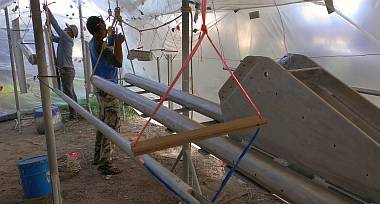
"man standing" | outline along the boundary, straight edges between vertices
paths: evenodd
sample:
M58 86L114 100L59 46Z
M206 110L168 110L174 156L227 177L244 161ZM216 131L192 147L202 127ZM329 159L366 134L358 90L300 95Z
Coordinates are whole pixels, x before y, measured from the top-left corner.
M91 59L93 67L93 74L116 83L117 83L117 68L122 66L123 57L122 48L122 44L124 41L124 35L115 35L111 32L109 38L115 38L109 41L107 46L104 41L108 32L105 23L101 17L92 16L88 18L86 25L88 30L93 36L89 43L89 47L91 55ZM96 136L94 160L94 165L99 165L98 169L105 175L112 175L121 173L121 170L111 164L112 157L112 153L114 146L109 139L104 136L100 131L97 131ZM96 90L97 99L100 107L99 118L108 125L119 132L120 126L120 113L119 100L113 96L101 90ZM111 41L114 41L114 51L111 47Z
M48 17L55 31L57 32L58 36L52 35L52 41L58 43L57 52L57 66L60 71L60 75L62 83L63 92L75 101L77 102L77 97L75 93L74 88L73 82L75 77L75 71L72 58L72 54L74 43L74 38L76 38L78 34L78 29L76 25L70 25L66 24L67 27L63 30L61 28L52 14L48 7L45 4L43 7L46 12L47 10ZM75 110L69 106L70 115L70 119L75 119L77 118Z

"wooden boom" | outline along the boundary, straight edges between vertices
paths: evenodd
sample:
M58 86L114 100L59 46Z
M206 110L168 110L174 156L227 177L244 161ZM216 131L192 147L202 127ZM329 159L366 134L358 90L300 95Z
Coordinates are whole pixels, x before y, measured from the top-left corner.
M221 123L190 131L181 132L177 134L173 134L161 137L145 140L138 143L132 150L136 156L153 152L173 147L179 146L183 144L192 142L211 138L226 134L229 132L231 132L257 127L267 124L267 121L263 119L256 116L252 116L223 123Z

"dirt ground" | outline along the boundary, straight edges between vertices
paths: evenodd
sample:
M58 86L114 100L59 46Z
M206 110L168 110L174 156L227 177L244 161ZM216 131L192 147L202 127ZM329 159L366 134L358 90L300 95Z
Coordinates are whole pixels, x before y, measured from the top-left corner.
M71 175L64 171L60 173L62 195L64 203L180 203L174 194L168 191L143 169L124 153L117 148L114 157L114 163L124 171L120 174L110 177L100 175L95 166L91 164L95 137L95 128L83 120L67 121L63 128L55 132L58 158L63 158L69 151L75 151L79 153L81 170L77 175ZM24 120L21 133L14 129L14 121L0 123L0 185L0 203L52 203L51 198L31 199L24 200L18 172L15 161L27 158L46 154L45 136L37 134L33 120ZM234 176L228 184L225 191L220 196L219 203L283 203L270 194L251 183L248 184ZM225 174L225 164L209 155L205 157L193 149L193 159L199 178L203 193L209 198L214 194ZM151 154L164 166L170 169L178 154L180 148L173 148ZM121 132L125 135L137 134L146 121L139 117L134 117L123 122ZM147 129L145 138L161 136L168 134L165 128L151 124ZM181 175L181 164L174 170L177 175Z

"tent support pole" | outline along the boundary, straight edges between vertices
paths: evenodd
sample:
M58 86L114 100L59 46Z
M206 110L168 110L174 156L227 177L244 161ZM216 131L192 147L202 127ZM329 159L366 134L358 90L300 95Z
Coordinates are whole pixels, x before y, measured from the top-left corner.
M82 60L84 72L85 80L86 101L86 109L90 111L91 111L90 107L89 94L89 88L88 88L90 81L88 81L89 77L88 75L88 71L89 67L87 67L87 65L86 61L88 56L85 54L87 54L85 41L84 36L83 20L82 7L82 2L83 1L79 0L78 4L80 29L81 40L82 52Z
M11 63L12 73L13 84L15 99L16 106L17 120L16 129L18 126L19 131L21 131L21 114L19 102L19 98L17 85L16 72L15 68L13 52L12 45L11 33L9 17L8 8L4 8L6 21L7 31L8 40L9 50L10 59Z
M189 0L182 0L182 62L183 64L189 54ZM191 145L189 142L188 144L184 144L182 147L183 151L183 178L186 183L190 183L190 175L191 149ZM189 91L189 72L188 67L186 67L183 72L182 77L182 91L188 93ZM188 116L189 116L189 112L187 111L188 112L183 112L183 115Z
M54 204L62 204L59 175L57 161L56 148L54 130L52 120L51 104L51 100L50 91L48 86L49 84L48 78L42 77L40 80L40 86L41 98L43 109L45 128L46 141L48 156L50 173L51 181L53 192L53 196ZM37 57L38 73L39 76L48 76L45 52L45 48L43 36L42 21L41 16L40 5L41 5L39 0L30 0L30 9L32 13L33 32L34 32L35 45Z

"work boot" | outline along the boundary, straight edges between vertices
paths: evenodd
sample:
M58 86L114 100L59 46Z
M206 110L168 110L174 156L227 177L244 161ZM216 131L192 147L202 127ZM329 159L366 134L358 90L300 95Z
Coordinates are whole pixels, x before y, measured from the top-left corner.
M110 164L103 164L105 165L100 165L98 168L99 172L100 170L103 175L114 175L122 173L122 170Z
M94 158L92 164L92 165L96 165L100 164L100 155L99 151L96 151L95 149Z

